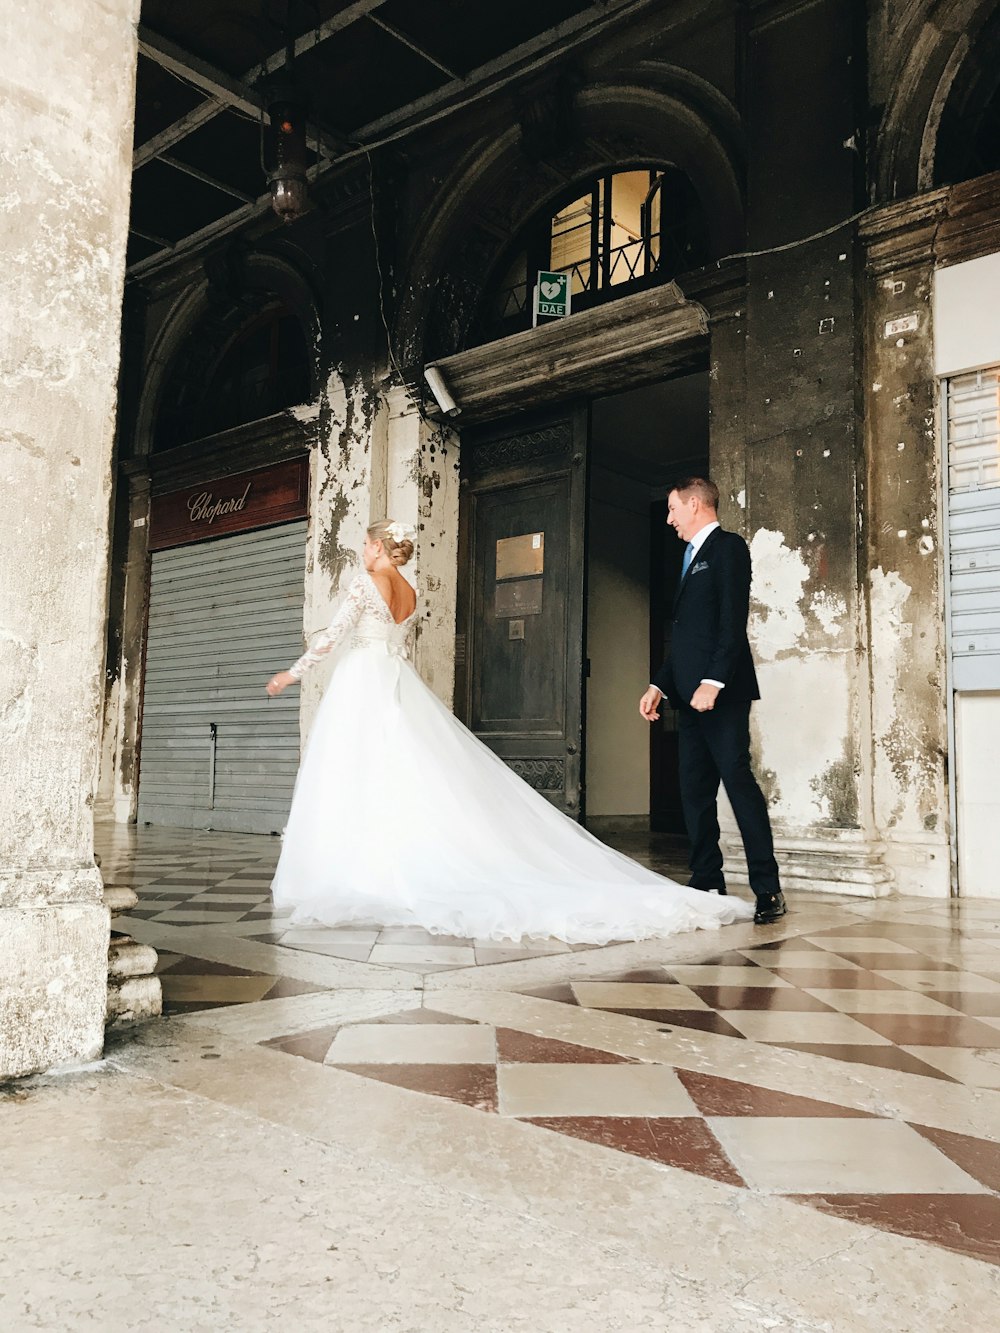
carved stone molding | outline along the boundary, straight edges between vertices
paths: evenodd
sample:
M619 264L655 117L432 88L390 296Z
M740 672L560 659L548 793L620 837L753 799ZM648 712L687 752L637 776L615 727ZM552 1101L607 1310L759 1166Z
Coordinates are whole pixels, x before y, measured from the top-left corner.
M474 445L466 464L471 472L481 473L544 457L562 456L569 453L573 445L573 433L571 421L565 420L534 430L529 430L513 435L506 434L494 440L486 440Z

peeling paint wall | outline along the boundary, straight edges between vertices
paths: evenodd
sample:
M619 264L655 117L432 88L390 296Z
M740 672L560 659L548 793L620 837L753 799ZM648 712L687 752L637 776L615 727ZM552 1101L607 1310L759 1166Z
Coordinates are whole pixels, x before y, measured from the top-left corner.
M367 528L372 520L373 444L380 397L369 381L359 374L346 383L340 369L331 370L320 396L317 443L311 455L310 509L305 582L304 627L307 639L327 627L352 576L361 568L361 552ZM302 688L301 722L303 737L307 735L329 677L329 665L321 664L304 678Z
M7 133L0 148L0 210L4 218L4 264L0 274L0 384L4 392L4 419L0 447L0 487L10 506L0 536L3 576L0 586L0 1002L0 1077L99 1055L103 1041L109 921L93 856L92 806L101 708L110 482L125 244L127 229L138 0L59 6L41 24L32 10L8 7L0 21L0 97L7 109Z
M869 274L866 293L865 427L868 452L865 605L868 628L871 750L870 761L874 821L886 846L886 857L901 891L943 895L949 892L946 671L940 543L940 484L931 319L932 246L938 201L932 198L920 205L898 206L867 231Z
M853 827L858 823L857 772L844 729L844 719L850 716L854 683L851 656L836 647L846 619L846 598L830 591L806 594L813 573L802 553L786 546L782 534L762 527L754 535L750 544L753 567L750 631L757 663L762 699L754 711L754 728L762 781L768 792L773 817L789 832L814 826Z
M423 679L449 708L453 707L455 670L454 666L459 498L459 442L457 434L445 426L424 421L410 397L399 388L389 394L386 403L386 514L417 527L418 539L412 573L419 595L419 621L414 662Z
M856 164L849 145L864 88L844 75L863 32L840 5L824 3L789 11L779 22L763 19L749 37L748 249L764 251L747 259L745 296L720 339L713 334L712 468L724 496L723 523L741 529L750 544L753 566L749 631L763 697L751 712L754 765L769 801L785 883L828 887L840 879L855 892L867 893L884 877L867 799L857 721L868 689L859 652L857 514L859 431L856 390L860 371L860 318L856 298L856 245L850 229L835 226L857 208ZM793 108L799 125L793 150L783 129ZM736 851L738 837L729 818L726 855Z
M358 376L349 388L336 370L330 374L319 413L320 437L312 458L311 505L306 574L305 625L307 637L329 623L343 589L361 565L360 551L368 524L386 516L411 524L418 532L414 560L402 571L417 586L419 617L413 662L425 681L450 708L453 698L457 542L458 538L458 439L451 430L423 420L409 395L399 387L380 394ZM307 734L327 681L328 673L321 664L303 680L302 733Z

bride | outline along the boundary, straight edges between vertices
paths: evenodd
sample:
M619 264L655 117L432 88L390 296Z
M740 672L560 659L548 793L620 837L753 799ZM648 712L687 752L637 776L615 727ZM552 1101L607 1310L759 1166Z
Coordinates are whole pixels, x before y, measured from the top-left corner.
M530 788L448 711L407 661L407 647L416 614L416 593L398 569L412 557L415 531L384 520L367 529L363 566L330 626L289 670L277 673L266 686L269 696L278 695L334 649L341 648L311 733L298 776L272 889L276 908L293 908L292 922L314 921L332 925L369 920L385 926L417 926L439 934L499 941L541 938L595 944L660 936L752 919L752 905L680 886L605 846Z

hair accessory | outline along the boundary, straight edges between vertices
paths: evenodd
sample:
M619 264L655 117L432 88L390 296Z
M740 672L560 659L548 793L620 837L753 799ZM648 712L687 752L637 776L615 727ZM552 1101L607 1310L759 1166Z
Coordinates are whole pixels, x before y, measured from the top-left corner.
M396 543L400 543L405 540L414 541L417 535L416 530L408 525L398 522L393 522L387 525L386 532L389 537Z

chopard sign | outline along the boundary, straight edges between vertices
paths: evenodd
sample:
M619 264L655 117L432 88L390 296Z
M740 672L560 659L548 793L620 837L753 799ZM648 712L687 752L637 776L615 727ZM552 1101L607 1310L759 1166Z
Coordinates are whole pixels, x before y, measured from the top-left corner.
M244 510L252 489L252 482L248 482L241 496L217 500L211 491L204 491L190 497L187 502L190 522L204 522L210 525L218 518L227 515L239 513Z
M307 455L300 455L264 467L210 479L153 497L150 511L149 550L158 550L253 530L307 517L309 462Z

